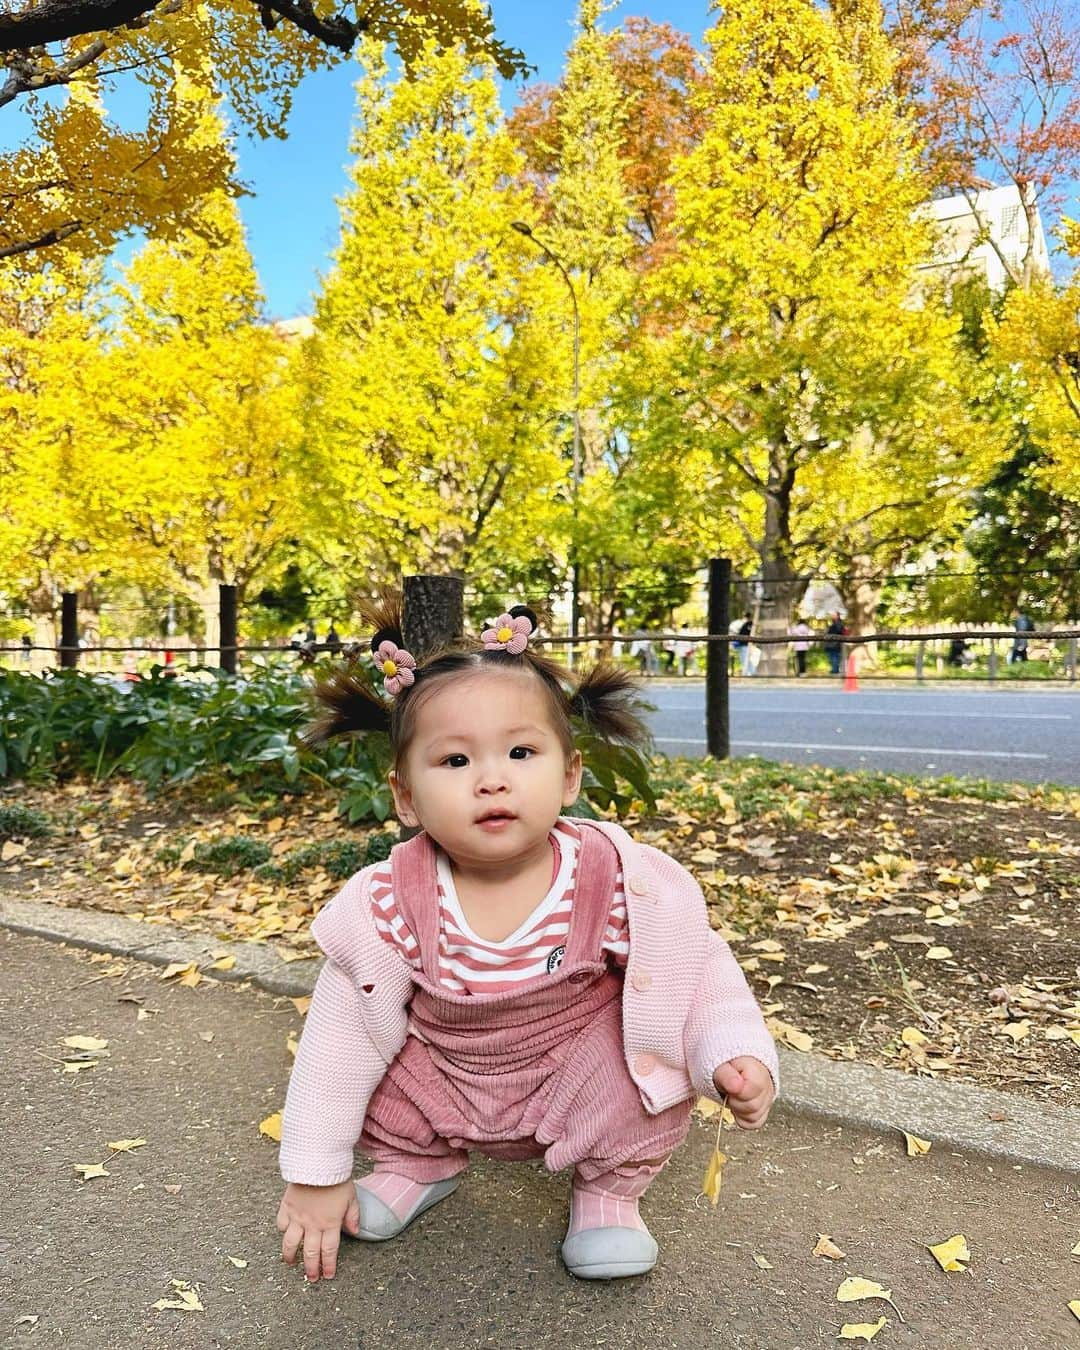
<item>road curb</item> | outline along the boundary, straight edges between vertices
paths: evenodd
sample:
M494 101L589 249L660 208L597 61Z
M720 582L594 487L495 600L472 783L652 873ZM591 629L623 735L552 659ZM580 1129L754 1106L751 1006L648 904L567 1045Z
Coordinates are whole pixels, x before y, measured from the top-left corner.
M905 1130L928 1140L1020 1164L1034 1164L1080 1173L1080 1109L1036 1102L976 1086L914 1076L870 1065L798 1053L781 1046L781 1102L795 1111L875 1130ZM109 953L164 966L175 961L207 963L225 947L237 958L231 971L215 971L212 978L235 982L249 981L273 994L295 997L311 994L321 962L316 959L285 963L266 945L191 934L170 925L152 924L98 911L69 908L43 902L0 898L0 928L94 951Z

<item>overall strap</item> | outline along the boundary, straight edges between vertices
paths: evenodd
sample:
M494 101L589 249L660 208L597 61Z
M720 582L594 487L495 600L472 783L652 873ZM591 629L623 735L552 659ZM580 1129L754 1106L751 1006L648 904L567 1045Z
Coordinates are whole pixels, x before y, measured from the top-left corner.
M435 847L426 833L421 832L409 840L394 846L390 855L393 895L396 906L419 945L422 968L426 971L438 970L438 888Z
M580 821L579 826L581 838L576 867L571 925L568 941L567 959L598 960L611 909L619 863L617 850L601 831L590 827L586 821Z

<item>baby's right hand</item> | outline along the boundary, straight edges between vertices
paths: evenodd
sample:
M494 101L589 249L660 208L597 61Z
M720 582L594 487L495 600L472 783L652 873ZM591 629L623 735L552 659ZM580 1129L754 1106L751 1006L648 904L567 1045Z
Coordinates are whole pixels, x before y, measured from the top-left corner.
M313 1186L296 1183L288 1184L277 1214L277 1229L283 1234L282 1255L284 1262L290 1265L295 1264L298 1252L302 1250L305 1275L310 1282L317 1282L321 1275L328 1279L334 1277L342 1226L354 1235L359 1227L359 1206L352 1180L329 1186Z

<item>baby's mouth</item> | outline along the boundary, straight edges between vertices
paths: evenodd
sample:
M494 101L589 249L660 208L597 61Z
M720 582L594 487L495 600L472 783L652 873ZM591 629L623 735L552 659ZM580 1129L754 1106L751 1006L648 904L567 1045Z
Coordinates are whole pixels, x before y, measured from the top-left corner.
M501 810L497 809L488 812L479 817L477 823L482 824L505 820L511 820L515 818L514 813L507 810Z

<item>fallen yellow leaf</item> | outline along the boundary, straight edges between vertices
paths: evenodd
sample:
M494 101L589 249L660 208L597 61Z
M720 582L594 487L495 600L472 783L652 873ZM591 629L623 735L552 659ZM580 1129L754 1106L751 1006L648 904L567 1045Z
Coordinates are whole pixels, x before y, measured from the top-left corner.
M755 1264L761 1269L768 1270L773 1268L772 1263L768 1261L768 1259L762 1255L754 1253L752 1258Z
M112 870L115 876L122 879L128 878L133 875L136 869L136 864L134 860L129 857L125 856L116 860L113 865Z
M287 1050L291 1056L295 1057L298 1050L298 1041L295 1035L291 1032L287 1034L286 1045Z
M842 1260L846 1254L832 1240L829 1234L819 1234L817 1243L811 1253L815 1256L822 1256L834 1260Z
M290 999L298 1011L302 1016L306 1015L312 999L309 995Z
M236 1267L242 1269L246 1268L248 1265L248 1260L230 1255L226 1258Z
M213 970L221 970L225 971L233 969L236 963L236 956L231 954L214 961L209 968Z
M5 841L0 849L0 861L7 862L23 855L27 852L27 847L25 844L17 843L11 840Z
M887 1319L883 1316L875 1323L845 1324L841 1327L838 1338L850 1340L861 1339L869 1343L887 1324Z
M128 1152L146 1145L148 1140L141 1138L120 1140L107 1143L107 1147L116 1152Z
M920 1046L926 1043L928 1039L925 1034L915 1027L909 1026L905 1026L901 1033L901 1041L908 1046Z
M75 1073L96 1067L100 1061L96 1060L63 1061L63 1072L68 1073Z
M1080 1241L1078 1241L1076 1245L1071 1249L1071 1255L1080 1256Z
M281 1131L282 1113L278 1111L269 1116L262 1121L259 1126L259 1132L275 1141L280 1142L281 1138Z
M1080 1300L1074 1300L1069 1302L1067 1306L1077 1319L1080 1320Z
M174 962L167 965L160 975L160 979L167 980L194 969L197 970L197 962Z
M106 1177L110 1175L106 1168L101 1164L73 1164L73 1169L80 1173L84 1181L90 1179L98 1177Z
M1014 1042L1018 1042L1028 1036L1031 1028L1029 1020L1025 1019L1024 1020L1004 1025L1001 1029L1003 1034L1012 1038Z
M171 1282L178 1297L173 1299L160 1299L152 1305L155 1310L175 1309L182 1311L205 1311L196 1290L185 1282L173 1280Z
M933 946L928 949L925 954L927 959L934 960L945 960L951 958L953 954L950 948L946 946Z
M196 963L192 962L189 967L180 974L177 980L177 984L192 988L197 987L203 978Z
M931 1142L914 1135L906 1131L902 1131L906 1142L907 1155L910 1157L920 1156L928 1153L931 1147Z
M84 1035L72 1035L62 1039L62 1043L71 1048L90 1051L97 1051L105 1049L109 1044L108 1040Z
M844 1302L858 1301L869 1298L880 1298L886 1300L891 1300L891 1292L878 1283L859 1277L847 1277L837 1289L836 1296L837 1301Z
M965 1236L958 1234L936 1245L927 1245L929 1249L944 1271L961 1271L967 1267L962 1263L970 1262L971 1258Z

